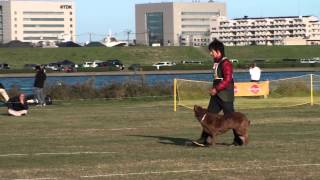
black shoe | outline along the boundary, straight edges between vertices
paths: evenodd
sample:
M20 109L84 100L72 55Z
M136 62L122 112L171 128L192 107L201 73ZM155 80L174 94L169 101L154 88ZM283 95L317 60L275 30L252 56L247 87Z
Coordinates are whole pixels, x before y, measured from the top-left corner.
M233 141L232 145L236 146L240 146L243 145L242 141L238 142L240 141Z

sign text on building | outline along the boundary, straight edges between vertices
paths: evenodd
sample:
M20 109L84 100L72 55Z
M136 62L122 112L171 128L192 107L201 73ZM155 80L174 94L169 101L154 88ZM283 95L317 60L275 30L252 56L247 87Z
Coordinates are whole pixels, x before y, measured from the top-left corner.
M60 5L60 9L72 9L72 5Z

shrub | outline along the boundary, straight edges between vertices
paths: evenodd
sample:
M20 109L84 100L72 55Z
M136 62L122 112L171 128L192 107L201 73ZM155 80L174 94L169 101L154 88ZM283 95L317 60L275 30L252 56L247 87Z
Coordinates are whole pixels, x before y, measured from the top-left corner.
M103 87L97 88L95 86L95 80L93 79L87 81L81 84L69 85L63 83L53 84L46 87L46 93L50 95L55 99L63 100L82 99L107 98L124 98L128 97L151 96L167 96L171 94L172 85L164 82L160 83L156 83L152 85L146 84L143 77L141 77L141 80L135 80L124 82L118 82L102 86Z

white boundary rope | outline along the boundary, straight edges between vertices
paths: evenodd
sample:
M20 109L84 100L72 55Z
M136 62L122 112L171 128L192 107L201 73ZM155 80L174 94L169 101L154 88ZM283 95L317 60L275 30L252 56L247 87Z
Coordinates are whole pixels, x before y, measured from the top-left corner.
M56 180L59 178L35 178L33 179L12 179L15 180Z
M259 166L243 168L219 168L203 169L199 170L193 169L185 170L165 171L153 171L125 173L115 173L96 175L92 175L80 176L79 178L91 179L94 178L112 177L131 176L140 176L158 174L158 175L165 174L172 174L187 173L191 173L217 171L226 171L243 170L247 170L260 169L258 170L264 169L283 168L301 167L305 167L320 166L320 164L294 164L290 165L284 165L264 166L265 167ZM61 179L63 178L51 177L42 178L22 179L11 179L14 180L52 180Z
M161 174L180 173L191 173L196 172L215 171L224 171L243 170L262 169L282 168L299 167L319 166L320 166L320 164L294 164L292 165L282 165L272 166L260 167L254 166L256 167L240 168L215 168L199 170L185 170L167 171L154 171L146 172L122 173L109 174L99 175L94 175L84 176L80 176L80 178L92 178L111 177L124 176L143 175Z
M17 157L34 156L41 156L58 155L74 155L91 154L115 154L119 152L60 152L58 153L40 153L24 154L0 154L0 157Z

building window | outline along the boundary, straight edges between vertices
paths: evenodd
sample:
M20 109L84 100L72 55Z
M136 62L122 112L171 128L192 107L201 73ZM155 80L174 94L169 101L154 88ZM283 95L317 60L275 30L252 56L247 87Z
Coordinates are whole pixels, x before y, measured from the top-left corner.
M24 24L23 27L64 27L64 24Z
M181 21L188 22L209 22L210 19L208 18L182 18Z
M73 21L72 17L71 19L70 17L70 21Z
M40 36L42 37L25 37L22 39L27 40L58 40L58 37L44 37Z
M183 25L180 27L185 28L210 28L210 25Z
M73 26L71 23L70 25L71 29Z
M27 21L64 21L64 18L25 18L22 20Z
M26 11L22 13L25 15L64 15L64 12L54 12L40 11Z
M23 31L24 34L60 34L64 33L64 31Z
M72 15L74 13L70 12L69 14Z
M216 16L220 16L220 12L181 12L181 15L203 15Z
M156 43L161 45L162 47L164 43L163 24L163 13L161 12L153 12L151 13L147 13L146 16L146 20L148 37L149 45L156 44Z

